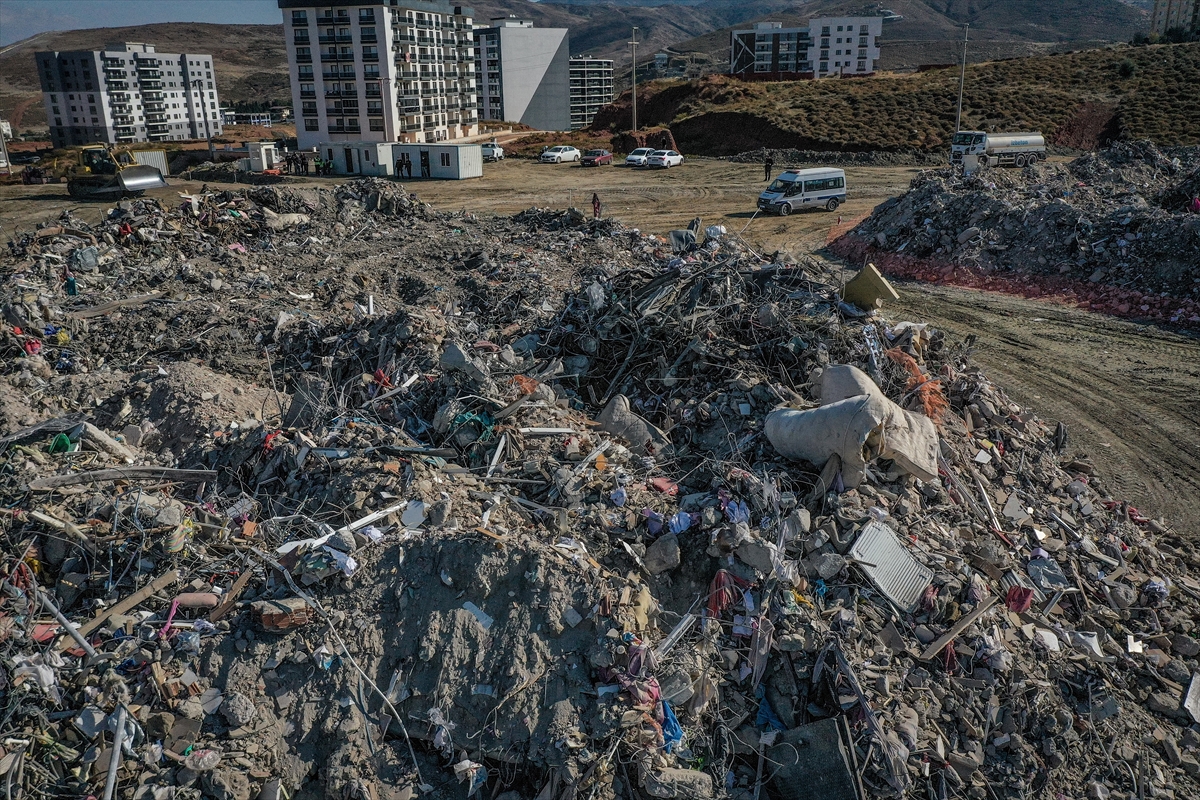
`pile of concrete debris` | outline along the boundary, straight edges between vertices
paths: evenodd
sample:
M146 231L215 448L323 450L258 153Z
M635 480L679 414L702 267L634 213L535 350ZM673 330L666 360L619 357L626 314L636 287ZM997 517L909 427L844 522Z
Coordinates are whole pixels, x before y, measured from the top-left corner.
M1194 266L1200 259L1200 218L1187 208L1200 191L1200 149L1181 150L1168 156L1149 143L1118 143L1108 150L1086 154L1067 164L1041 163L1021 170L993 169L965 177L950 168L919 174L906 194L882 203L850 236L885 251L983 269L1068 278L1167 295L1179 299L1200 299L1200 281Z
M51 793L139 800L173 797L404 800L409 797L668 798L964 797L1194 797L1200 788L1199 557L1173 529L1112 496L1087 459L1068 456L1066 429L1045 425L972 367L963 348L922 322L887 322L877 310L892 290L871 267L839 291L819 262L768 262L721 229L699 223L662 239L570 211L530 210L508 220L436 213L388 182L366 180L321 193L274 189L187 197L173 210L145 200L121 205L95 230L68 218L19 240L5 260L0 505L4 734L0 764L10 796Z

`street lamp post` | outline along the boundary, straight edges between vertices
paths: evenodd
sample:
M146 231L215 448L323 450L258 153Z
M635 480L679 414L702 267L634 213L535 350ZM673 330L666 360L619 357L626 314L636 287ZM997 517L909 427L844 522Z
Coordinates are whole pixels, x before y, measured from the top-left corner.
M636 132L638 128L637 117L637 105L636 88L637 84L636 61L636 56L637 38L638 26L632 27L632 39L629 43L632 51L632 131Z
M956 134L961 130L961 117L963 93L965 78L965 71L967 56L967 48L969 28L969 22L964 25L964 32L963 51L960 78L956 117Z

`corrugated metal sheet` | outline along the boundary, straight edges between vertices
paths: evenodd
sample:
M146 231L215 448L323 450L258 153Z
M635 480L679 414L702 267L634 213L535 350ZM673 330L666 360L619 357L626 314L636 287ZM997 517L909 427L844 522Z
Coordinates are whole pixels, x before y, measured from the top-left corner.
M170 175L169 169L165 150L138 150L132 152L135 161L139 164L152 166L158 169L164 178Z
M858 566L885 596L906 613L914 610L924 591L932 581L933 573L931 569L921 564L901 541L895 531L885 524L872 519L861 531L849 553L852 558L860 562Z

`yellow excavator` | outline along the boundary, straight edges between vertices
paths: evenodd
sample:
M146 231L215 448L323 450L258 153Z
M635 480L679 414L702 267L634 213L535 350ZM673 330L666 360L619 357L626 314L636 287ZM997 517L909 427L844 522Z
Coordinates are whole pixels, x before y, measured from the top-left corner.
M66 169L67 186L70 196L77 199L105 199L142 196L147 189L164 187L168 185L159 168L147 163L139 163L138 151L102 144L83 146L76 154L76 162Z

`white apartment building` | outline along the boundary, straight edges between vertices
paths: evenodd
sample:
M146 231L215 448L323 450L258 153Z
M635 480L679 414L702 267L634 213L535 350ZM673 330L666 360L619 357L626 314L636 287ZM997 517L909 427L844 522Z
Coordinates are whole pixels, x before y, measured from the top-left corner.
M757 22L753 28L731 31L730 58L730 74L749 78L780 79L805 77L820 78L835 76L869 75L875 71L879 56L878 38L882 33L882 17L811 18L805 27L785 28L778 22Z
M1168 30L1179 29L1190 32L1200 26L1200 0L1155 0L1151 22L1151 31L1160 35L1165 34Z
M570 86L570 128L575 130L588 126L602 107L612 102L614 95L614 61L609 59L598 59L587 56L577 56L569 60Z
M51 137L55 148L95 142L107 143L198 139L221 134L222 126L212 56L208 54L180 53L158 53L151 44L128 42L107 45L100 51L40 51L35 55Z
M476 48L475 52L480 118L520 122L539 130L568 130L571 126L571 93L569 79L569 47L568 30L564 28L536 28L532 22L509 16L492 19L490 27L478 27L474 33Z
M307 149L322 143L346 141L434 142L474 135L478 132L471 9L436 0L385 0L349 2L336 0L315 6L310 0L277 0L282 9L299 148Z

